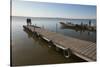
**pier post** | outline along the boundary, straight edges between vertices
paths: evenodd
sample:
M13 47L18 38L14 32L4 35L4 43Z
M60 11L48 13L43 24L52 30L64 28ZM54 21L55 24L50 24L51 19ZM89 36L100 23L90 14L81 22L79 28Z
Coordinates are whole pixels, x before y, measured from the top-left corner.
M89 20L89 26L91 26L91 20Z
M83 22L81 22L81 28L83 26Z
M31 19L29 18L27 18L27 26L30 26L31 24Z

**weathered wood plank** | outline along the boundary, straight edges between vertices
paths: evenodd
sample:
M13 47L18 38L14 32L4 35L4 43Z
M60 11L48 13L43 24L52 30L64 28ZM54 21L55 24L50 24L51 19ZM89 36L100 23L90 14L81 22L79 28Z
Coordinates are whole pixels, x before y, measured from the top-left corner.
M95 49L95 47L97 46L93 45L91 46L82 52L84 54L88 53L89 52L90 52Z
M66 36L63 35L55 32L48 31L47 29L39 28L35 28L31 26L24 26L26 27L32 31L33 33L35 31L42 35L42 36L47 38L47 39L51 40L59 46L61 46L65 48L70 48L73 52L73 53L82 58L86 60L90 60L95 61L96 59L96 44L92 42L88 41L86 41L74 38Z

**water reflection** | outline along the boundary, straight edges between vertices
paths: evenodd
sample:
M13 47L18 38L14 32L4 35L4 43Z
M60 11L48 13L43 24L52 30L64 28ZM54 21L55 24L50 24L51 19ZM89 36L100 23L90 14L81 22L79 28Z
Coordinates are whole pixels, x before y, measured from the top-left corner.
M65 58L62 54L58 52L53 48L52 47L50 48L48 44L49 43L47 43L43 40L36 37L30 32L26 30L23 31L23 25L27 24L26 23L26 18L14 17L12 19L12 46L13 44L12 49L12 65L15 66L29 65L33 65L48 64L66 63L81 62L85 61L75 56L72 57L67 59L68 58ZM87 33L86 30L83 34L81 31L81 35L79 31L76 32L70 29L61 29L59 23L58 25L57 32L60 33L63 35L68 36L79 38L86 40L95 41L95 37L96 33L91 33L93 32ZM44 27L50 30L51 31L52 31L56 32L56 22L57 24L60 20L61 21L61 19L59 20L60 19L43 19L33 18L32 20L32 24L38 24L36 25L41 27L41 25L42 25L46 26ZM89 36L86 35L89 34Z
M76 27L71 27L60 25L60 29L69 29L73 30L77 32L79 31L80 32L86 32L84 31L93 32L97 32L95 31L91 31L90 29L90 31L83 28L76 28L78 27L74 28Z
M88 31L77 29L73 30L75 29L64 28L62 27L61 29L61 25L59 23L60 21L64 22L69 21L73 22L73 24L81 24L81 21L83 21L85 25L86 24L88 23L88 19L83 19L85 20L81 19L54 19L40 18L31 18L32 20L32 24L35 24L40 27L43 27L51 31L63 34L63 35L73 37L75 38L84 40L89 41L96 42L96 32ZM25 26L26 22L26 16L25 18L23 17L13 17L13 26L14 32L18 33L16 31L21 29L24 24ZM96 24L96 20L93 20L91 21L94 26ZM57 29L56 27L57 24Z
M87 33L88 38L90 35L91 37L91 33L95 33L96 35L96 31L91 31L81 28L75 28L66 26L60 25L60 29L65 30L63 29L67 30L70 29L68 30L72 30L78 33L80 33L80 35L84 34L86 31ZM93 41L94 42L96 42L94 38Z
M30 38L32 38L32 40L41 46L44 47L48 48L48 45L45 41L44 43L44 39L43 41L42 39L37 37L31 32L25 29L22 30L27 33L27 37Z
M86 61L74 55L73 54L70 58L66 58L63 56L64 55L54 49L53 47L49 47L49 44L47 42L40 38L38 38L34 35L32 35L34 34L28 31L29 30L24 29L24 33L25 31L27 33L27 37L31 39L32 37L32 41L36 43L35 45L38 47L36 50L34 49L32 49L36 51L34 52L35 56L32 57L38 56L37 53L35 52L41 53L41 57L37 57L33 60L33 64L49 64L62 63L67 63L80 62L86 62ZM41 60L45 60L41 62L42 61L38 61L41 59ZM35 59L36 61L34 61ZM33 45L34 45L34 44L33 43ZM33 52L32 51L32 53L33 53ZM37 59L38 60L36 60L36 59ZM35 54L35 53L36 53L36 54Z

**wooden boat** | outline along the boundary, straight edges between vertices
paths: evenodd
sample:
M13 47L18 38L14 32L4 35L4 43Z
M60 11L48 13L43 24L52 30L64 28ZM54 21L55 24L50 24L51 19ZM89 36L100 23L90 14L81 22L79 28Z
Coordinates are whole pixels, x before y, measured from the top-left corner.
M96 26L89 26L86 24L78 25L80 24L72 24L71 22L69 23L59 22L62 26L63 27L69 29L77 29L81 30L79 29L83 30L94 31L96 31Z

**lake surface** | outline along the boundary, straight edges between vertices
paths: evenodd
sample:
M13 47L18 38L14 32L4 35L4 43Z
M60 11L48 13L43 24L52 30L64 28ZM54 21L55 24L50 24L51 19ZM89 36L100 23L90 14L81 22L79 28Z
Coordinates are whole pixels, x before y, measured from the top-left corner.
M81 59L75 56L74 56L70 58L65 58L63 55L51 48L49 48L47 43L34 37L32 37L32 33L29 32L23 29L23 25L26 25L26 17L12 17L12 45L11 43L12 47L12 65L22 65L20 66L27 65L33 65L48 64L65 63L80 62L82 62L85 61ZM75 38L89 41L96 42L96 32L86 31L78 31L70 29L62 28L62 26L58 23L62 21L66 23L67 22L73 22L75 24L80 24L82 21L84 24L88 24L89 20L87 19L88 20L82 19L84 20L80 19L56 19L50 18L52 19L48 18L31 18L32 20L32 24L42 27L43 27L51 31L58 32L56 33L61 33L63 35L73 37ZM90 20L92 21L92 25L96 25L96 20Z

